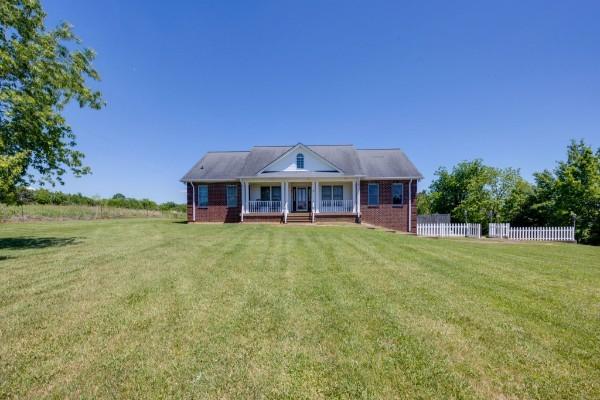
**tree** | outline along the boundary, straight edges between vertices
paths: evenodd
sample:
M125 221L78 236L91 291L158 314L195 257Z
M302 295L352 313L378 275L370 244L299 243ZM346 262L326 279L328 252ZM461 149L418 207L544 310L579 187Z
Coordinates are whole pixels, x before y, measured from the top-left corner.
M429 212L451 214L453 220L464 222L475 222L487 225L491 218L494 221L510 222L518 215L532 191L531 185L521 177L518 170L511 168L501 169L488 166L483 164L482 160L477 159L473 161L465 161L458 164L450 171L445 168L440 168L436 173L437 178L432 182L427 199Z
M62 115L65 106L75 100L80 107L101 108L103 104L100 92L88 88L86 80L99 81L99 75L92 66L95 55L93 51L80 46L80 42L68 24L64 23L52 30L47 30L44 25L45 14L38 0L1 0L0 5L0 125L2 184L12 190L15 185L5 183L6 163L18 164L21 168L12 170L20 182L63 183L62 177L68 169L77 177L91 172L89 167L83 165L84 155L76 149L76 137Z
M126 199L126 196L121 193L117 193L113 195L112 199L116 200L119 199Z
M578 239L586 243L600 244L600 238L598 234L600 230L600 148L594 153L591 147L586 145L583 141L572 141L567 150L567 160L559 163L554 172L556 177L554 186L555 192L555 206L554 219L564 225L570 224L573 215L577 215L577 228L576 232Z
M437 177L430 186L431 204L431 211L435 213L450 214L455 221L483 222L487 220L487 213L490 207L490 195L485 189L490 180L492 172L490 167L484 165L482 161L478 159L470 162L465 161L458 164L450 171L443 167L437 170L435 174Z
M18 182L24 171L27 157L26 152L21 152L11 155L6 154L1 150L4 148L2 140L0 137L0 202L9 203L13 203L17 200L15 195Z
M427 215L432 213L431 197L427 191L423 190L417 194L416 201L417 207L417 211L418 215Z

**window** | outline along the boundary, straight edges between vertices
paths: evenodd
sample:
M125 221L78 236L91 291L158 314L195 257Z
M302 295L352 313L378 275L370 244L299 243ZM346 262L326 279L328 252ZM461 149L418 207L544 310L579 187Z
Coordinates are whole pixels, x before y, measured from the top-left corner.
M281 201L281 186L271 186L273 187L266 186L262 186L261 189L261 201Z
M403 184L401 183L393 183L392 186L392 204L395 205L401 205L403 202Z
M321 200L344 200L344 187L341 185L337 186L323 185L321 188Z
M341 186L333 186L333 200L343 200L343 187Z
M263 201L270 201L271 196L270 191L270 187L268 186L262 186L261 189L261 196L260 200Z
M296 168L299 169L304 169L304 155L300 153L300 154L297 155L296 160Z
M369 183L368 186L368 205L371 206L379 205L379 184L375 183Z
M281 187L279 186L275 186L271 187L271 201L281 201Z
M322 200L331 200L332 198L332 187L330 186L322 186L322 191L321 196Z
M237 207L237 186L235 185L228 185L226 194L227 200L226 198L227 203L227 207Z
M198 188L198 206L201 207L208 207L208 186L206 185L199 185Z
M325 185L323 186L322 187L322 191L321 196L322 200L343 200L343 186L339 185L335 186Z

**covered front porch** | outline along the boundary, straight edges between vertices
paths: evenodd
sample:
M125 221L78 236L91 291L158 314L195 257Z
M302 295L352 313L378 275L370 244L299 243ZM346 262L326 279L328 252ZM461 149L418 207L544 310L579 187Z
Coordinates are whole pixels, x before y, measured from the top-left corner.
M285 180L242 180L242 222L244 217L269 216L280 216L283 223L288 222L289 214L302 214L307 215L311 223L320 215L360 216L360 194L358 179L316 180L297 179L293 180L287 179Z

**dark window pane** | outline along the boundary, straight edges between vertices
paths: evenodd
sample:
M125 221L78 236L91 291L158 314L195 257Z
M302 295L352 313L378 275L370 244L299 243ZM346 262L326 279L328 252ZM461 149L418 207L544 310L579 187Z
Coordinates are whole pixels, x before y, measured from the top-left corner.
M398 205L402 204L403 200L403 184L401 183L395 183L393 184L392 185L392 202L394 205Z
M231 186L227 186L227 207L236 207L237 205L237 186L229 185Z
M322 186L322 192L321 196L322 200L331 200L332 198L332 191L331 186Z
M271 200L274 201L281 201L281 187L279 186L273 186L271 189Z
M297 169L304 169L304 158L303 154L298 154L297 157Z
M369 184L368 187L368 205L379 205L379 184Z
M343 186L333 186L333 200L343 200Z
M270 187L266 186L262 186L264 187L261 187L261 201L270 201Z
M198 205L201 207L207 207L208 205L208 186L206 185L200 185L198 188Z

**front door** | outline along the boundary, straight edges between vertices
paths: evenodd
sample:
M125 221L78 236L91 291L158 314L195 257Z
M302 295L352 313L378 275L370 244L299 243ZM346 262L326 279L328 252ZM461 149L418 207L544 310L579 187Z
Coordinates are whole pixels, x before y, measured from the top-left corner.
M300 187L296 188L296 207L297 211L306 211L308 210L307 189L306 187Z

